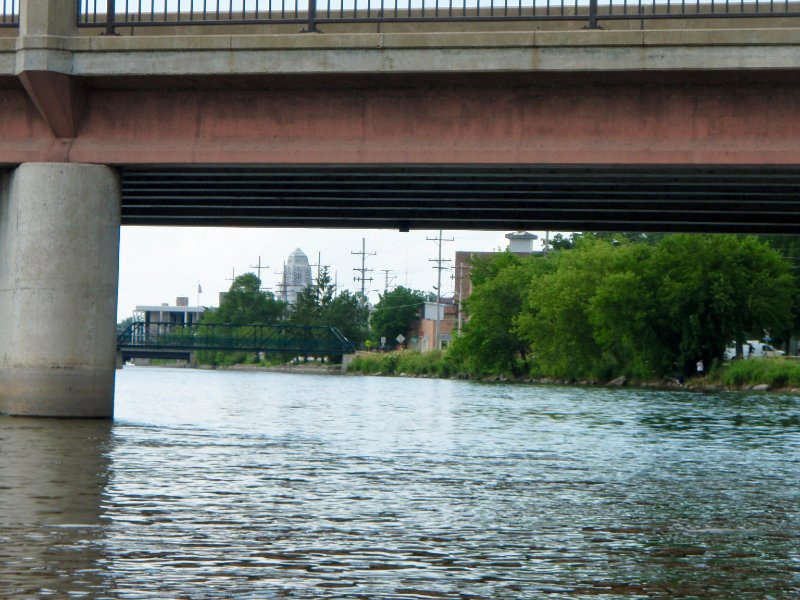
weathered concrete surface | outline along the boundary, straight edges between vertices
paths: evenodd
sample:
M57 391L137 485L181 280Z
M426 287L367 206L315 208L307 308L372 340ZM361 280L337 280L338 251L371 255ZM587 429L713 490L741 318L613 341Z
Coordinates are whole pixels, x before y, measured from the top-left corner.
M0 164L13 165L28 161L93 162L111 164L152 162L217 163L353 162L580 163L790 164L799 162L797 93L800 89L800 29L541 31L238 35L73 36L67 28L29 27L13 46L0 39Z
M18 38L0 38L0 164L14 165L28 161L98 162L108 164L155 162L219 163L320 162L585 162L782 164L798 162L796 96L800 85L800 27L740 28L741 23L795 24L791 19L723 21L730 29L702 29L706 21L670 21L676 30L623 28L604 30L539 30L540 24L491 31L497 24L450 24L447 31L377 32L355 26L348 33L242 33L275 29L243 27L179 28L137 30L136 35L102 36L76 29L69 4L28 0L22 3Z
M551 71L607 72L650 70L697 69L708 71L747 69L796 69L800 55L800 28L783 29L669 30L486 31L481 32L302 34L246 35L178 35L173 37L150 35L110 37L93 36L31 35L20 37L12 47L8 39L0 39L0 76L12 76L24 70L54 70L80 77L175 76L299 73L493 72L499 69L508 72Z
M476 85L444 87L431 83L414 88L384 86L345 89L199 90L91 90L76 139L55 139L20 90L0 90L0 121L8 124L0 138L0 164L26 160L92 162L111 164L175 163L214 164L404 163L499 164L800 164L800 84L685 85L681 84L615 85L516 86L491 84L485 79L482 89Z
M47 164L24 164L5 176L0 204L0 318L0 414L67 417L111 417L113 412L114 375L116 340L115 332L120 214L119 185L115 172L105 166L51 163Z

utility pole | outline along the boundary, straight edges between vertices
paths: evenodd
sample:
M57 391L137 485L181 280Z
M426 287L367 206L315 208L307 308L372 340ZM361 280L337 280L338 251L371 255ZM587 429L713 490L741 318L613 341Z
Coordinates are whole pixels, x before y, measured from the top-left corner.
M259 256L258 259L257 265L251 265L250 268L256 269L257 275L259 281L262 281L261 276L261 271L269 268L269 265L266 265L262 266L261 261L261 256Z
M286 265L284 261L282 271L273 273L280 276L279 284L277 284L278 290L278 299L279 299L285 302L287 301L286 294L286 288L285 275Z
M454 241L454 238L442 238L442 230L439 230L439 236L434 238L427 237L427 241L434 241L438 247L438 259L429 259L429 262L433 262L437 263L434 268L438 270L437 277L437 292L436 313L434 343L434 350L440 350L440 315L441 293L441 275L444 268L441 263L450 262L450 259L442 259L442 246L444 242L449 242Z
M354 268L353 270L361 274L360 276L354 277L354 281L361 283L361 291L362 297L366 299L366 288L365 286L367 281L371 282L373 281L372 277L366 277L367 273L372 272L372 269L366 269L365 264L366 256L373 256L377 254L374 252L367 253L365 247L365 238L362 238L362 249L360 252L356 251L351 251L351 254L361 256L361 268Z
M232 274L231 278L226 278L226 281L229 281L234 282L236 278L235 273L235 268L232 268Z
M462 263L456 266L458 272L457 276L458 282L458 307L457 330L459 336L462 332L463 322L463 294L464 270L469 272L471 268L471 265Z
M322 264L321 261L321 252L318 252L318 259L317 263L313 264L309 264L310 267L316 267L317 270L316 281L318 285L321 271ZM326 267L329 265L325 265Z

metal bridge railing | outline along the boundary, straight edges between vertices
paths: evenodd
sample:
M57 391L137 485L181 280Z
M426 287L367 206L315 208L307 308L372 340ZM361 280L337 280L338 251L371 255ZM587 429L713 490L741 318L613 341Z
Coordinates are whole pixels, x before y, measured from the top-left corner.
M19 23L19 0L0 0L0 27L18 27Z
M463 21L544 21L548 20L581 21L589 28L596 28L601 20L680 18L761 17L800 17L800 0L78 0L78 25L86 27L105 27L108 33L113 33L116 27L246 24L305 24L305 31L317 31L317 25L329 23Z
M285 352L311 356L323 356L347 354L355 351L353 344L342 335L336 327L316 326L274 325L188 324L165 322L144 322L139 321L131 324L118 338L118 347L122 349L145 349L205 350L263 352Z

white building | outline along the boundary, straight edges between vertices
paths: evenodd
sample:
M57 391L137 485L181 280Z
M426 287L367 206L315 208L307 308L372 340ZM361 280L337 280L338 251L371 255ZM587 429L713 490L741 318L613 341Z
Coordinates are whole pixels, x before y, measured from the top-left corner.
M147 333L151 335L162 335L168 333L176 327L196 325L200 320L207 307L199 306L189 306L188 297L177 297L175 306L165 303L158 305L137 305L133 315L134 321L144 323Z
M303 251L298 248L291 253L286 262L284 267L282 284L281 289L281 299L285 302L292 305L296 303L298 293L304 289L312 285L312 273L308 258Z

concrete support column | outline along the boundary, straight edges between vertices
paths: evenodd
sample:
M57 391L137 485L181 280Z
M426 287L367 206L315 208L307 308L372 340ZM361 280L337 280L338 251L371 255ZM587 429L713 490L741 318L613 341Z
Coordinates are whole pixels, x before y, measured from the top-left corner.
M4 178L0 198L0 364L0 414L67 417L112 417L113 410L116 340L115 330L118 274L120 211L119 181L113 169L98 165L47 163L29 163L20 166Z

